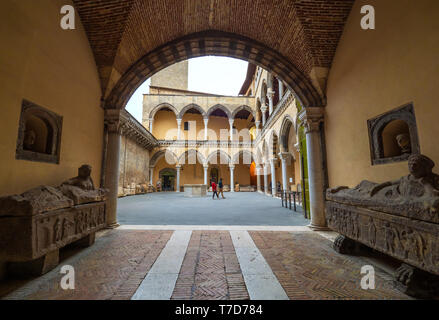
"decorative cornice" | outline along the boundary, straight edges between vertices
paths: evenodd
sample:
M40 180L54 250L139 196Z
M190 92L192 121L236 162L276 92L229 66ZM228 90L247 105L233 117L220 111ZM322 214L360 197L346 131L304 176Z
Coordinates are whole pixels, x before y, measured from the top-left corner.
M141 124L128 112L125 110L109 109L105 111L105 123L107 127L108 132L113 133L117 133L127 137L133 140L141 146L148 150L152 150L154 147L158 146L158 142L156 138Z

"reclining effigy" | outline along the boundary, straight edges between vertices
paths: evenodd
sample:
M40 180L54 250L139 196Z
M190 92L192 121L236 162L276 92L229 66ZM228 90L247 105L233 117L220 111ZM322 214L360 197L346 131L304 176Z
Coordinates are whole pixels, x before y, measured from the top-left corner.
M59 249L69 244L74 243L83 246L89 246L94 243L95 232L105 227L106 221L105 203L107 190L95 188L91 177L91 166L83 165L78 170L78 176L65 182L58 187L41 186L25 192L20 195L13 195L0 198L0 261L8 262L8 272L21 275L25 274L40 275L49 271L58 265L59 259Z
M360 243L391 256L403 262L401 266L396 273L395 283L399 289L410 295L425 297L431 297L439 292L439 175L433 173L434 161L423 155L411 155L408 160L409 175L400 178L400 179L379 184L368 181L363 181L353 189L342 187L326 190L326 219L329 227L341 234L334 243L334 249L341 253L350 253L357 247L356 243Z

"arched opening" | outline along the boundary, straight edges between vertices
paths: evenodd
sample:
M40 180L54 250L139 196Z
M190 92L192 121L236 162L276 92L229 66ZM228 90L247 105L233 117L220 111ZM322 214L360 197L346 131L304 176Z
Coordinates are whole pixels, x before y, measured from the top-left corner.
M192 107L185 111L181 119L182 119L181 128L181 132L180 139L189 140L203 140L204 134L204 119L200 108Z
M184 152L179 158L178 164L181 166L180 187L180 191L184 191L184 184L204 184L204 171L203 166L205 162L203 155L196 150L191 149Z
M229 165L231 160L228 154L221 150L216 150L209 155L207 159L207 163L209 167L208 172L209 172L208 176L209 180L208 179L209 186L214 178L217 183L221 177L224 185L224 191L230 191L230 169Z
M298 68L273 49L249 38L230 33L221 32L212 30L191 34L167 43L146 54L129 68L118 81L106 99L106 108L124 108L131 95L144 81L159 71L177 62L191 58L209 55L226 56L248 61L273 73L285 81L289 89L293 91L306 107L325 105L325 98L320 95L311 82Z
M256 191L256 166L254 157L252 153L248 151L240 151L234 156L233 161L235 168L235 181L236 191Z
M207 113L208 119L208 140L219 140L223 141L228 140L229 136L230 126L229 119L231 119L231 115L227 108L221 105L218 105L211 107Z
M176 111L174 107L165 104L157 106L151 113L150 122L150 130L153 135L158 139L163 140L173 140L177 139L177 120Z
M255 121L254 116L252 110L247 106L242 107L234 113L234 127L236 130L234 133L234 140L241 142L249 142L254 139L254 135L251 134L251 130L255 128Z
M159 176L161 183L161 191L175 191L176 168L165 168L160 171Z

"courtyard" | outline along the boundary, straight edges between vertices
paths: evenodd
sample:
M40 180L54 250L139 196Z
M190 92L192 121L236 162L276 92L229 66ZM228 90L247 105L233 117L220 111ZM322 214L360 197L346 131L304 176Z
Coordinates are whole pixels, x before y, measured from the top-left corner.
M187 198L181 193L156 193L140 196L135 196L119 199L118 209L121 226L113 230L109 229L98 232L95 245L85 249L68 246L60 251L60 265L42 277L23 279L10 279L0 285L0 298L8 300L24 299L73 300L287 300L324 299L411 299L395 289L392 280L392 266L367 254L360 256L341 255L333 250L332 244L338 233L328 231L314 232L306 226L310 222L300 213L281 208L280 200L257 193L225 193L226 199L212 200L211 195L201 198ZM375 269L375 290L361 289L361 268L365 265L372 265ZM75 272L75 290L63 290L60 285L63 275L60 270L66 265L72 266Z
M184 193L166 192L152 193L121 198L118 201L118 222L123 225L193 225L236 226L304 226L309 224L309 220L304 219L301 207L297 205L297 212L282 207L280 199L269 197L262 194L253 192L225 193L226 199L212 200L212 192L202 198L192 198L184 197Z

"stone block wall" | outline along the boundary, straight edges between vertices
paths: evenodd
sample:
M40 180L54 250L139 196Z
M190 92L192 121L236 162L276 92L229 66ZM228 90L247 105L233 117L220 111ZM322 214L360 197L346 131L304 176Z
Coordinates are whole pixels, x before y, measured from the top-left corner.
M150 152L131 139L123 135L121 143L120 155L119 190L119 196L123 196L137 194L145 193L149 182L149 166Z

